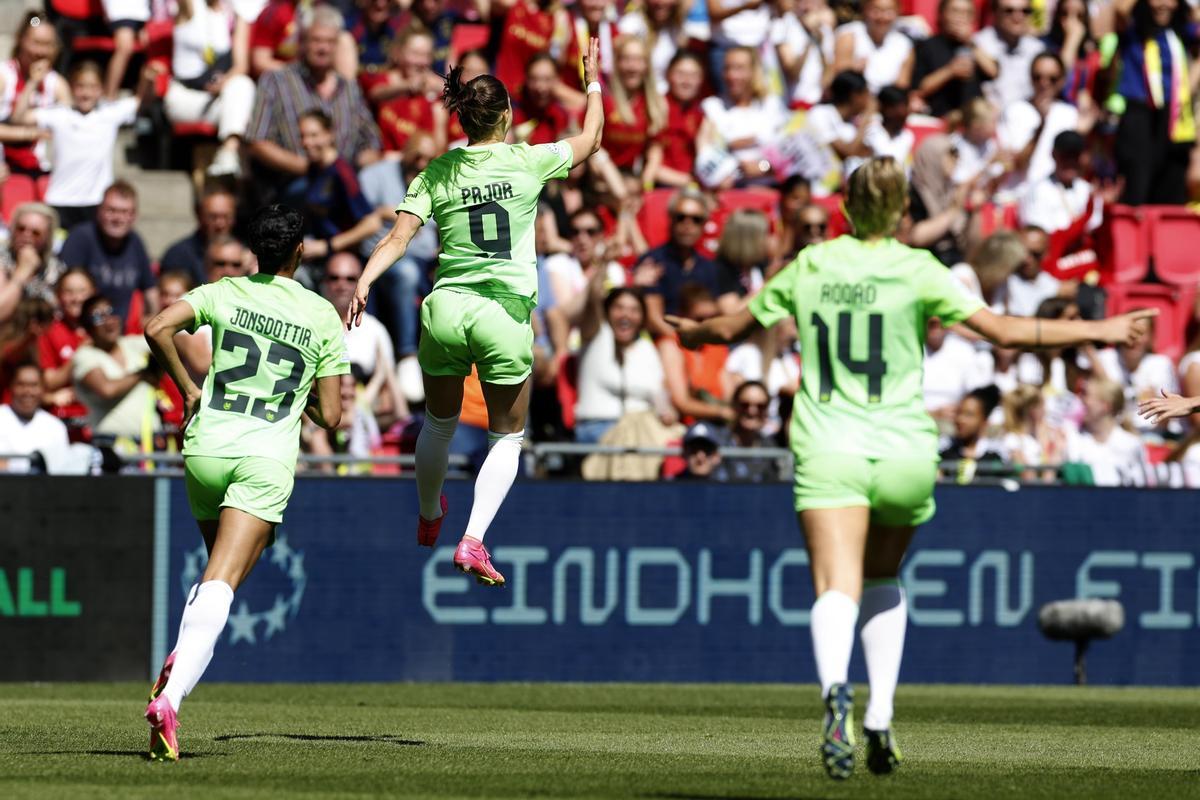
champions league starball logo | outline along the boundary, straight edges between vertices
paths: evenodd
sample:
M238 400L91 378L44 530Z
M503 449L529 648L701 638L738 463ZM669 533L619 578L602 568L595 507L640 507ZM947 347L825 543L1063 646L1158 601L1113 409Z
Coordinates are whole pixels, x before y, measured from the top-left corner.
M240 600L228 619L230 643L235 644L242 641L257 645L259 633L268 641L276 634L286 630L288 620L296 617L299 612L307 580L303 552L290 548L286 535L280 533L272 547L265 551L260 561L259 570L274 568L290 586L289 594L276 593L273 605L267 610L253 611L245 600ZM185 599L202 575L207 561L207 552L202 542L196 549L185 553L183 570L180 577Z

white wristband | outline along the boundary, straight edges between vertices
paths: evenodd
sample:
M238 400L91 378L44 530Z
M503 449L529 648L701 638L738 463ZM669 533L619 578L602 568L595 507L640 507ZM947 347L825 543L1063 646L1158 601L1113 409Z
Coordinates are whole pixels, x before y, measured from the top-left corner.
M595 80L587 85L586 92L587 94L596 93L602 93L602 87L600 83Z

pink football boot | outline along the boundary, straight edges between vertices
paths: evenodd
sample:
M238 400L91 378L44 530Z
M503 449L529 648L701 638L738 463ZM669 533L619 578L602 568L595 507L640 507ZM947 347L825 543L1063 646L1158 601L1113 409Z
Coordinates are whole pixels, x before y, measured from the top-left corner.
M151 727L150 758L157 761L179 761L179 747L177 739L178 722L176 713L165 696L160 695L146 707L145 718Z
M490 586L502 586L506 583L504 576L495 569L490 560L490 554L480 541L465 536L459 543L454 556L454 565L460 571L475 576L478 583Z
M160 673L156 681L152 687L148 700L152 701L158 698L164 689L169 679L175 660L175 653L171 652L167 657L163 665Z
M419 546L433 547L439 535L442 524L448 511L448 502L443 494L440 499L442 516L434 520L427 520L418 514L417 539Z

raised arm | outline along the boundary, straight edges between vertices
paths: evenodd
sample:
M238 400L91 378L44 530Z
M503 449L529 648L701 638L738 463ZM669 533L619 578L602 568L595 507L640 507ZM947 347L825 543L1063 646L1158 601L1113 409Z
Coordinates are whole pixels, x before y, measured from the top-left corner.
M573 165L577 165L588 159L599 150L604 126L604 110L601 92L589 90L587 94L587 105L581 132L563 141L571 148L573 155ZM583 61L585 85L589 87L599 82L599 38L591 37L588 52Z
M187 301L180 301L173 304L156 315L146 327L145 338L156 360L175 383L184 399L185 411L182 427L186 427L199 408L202 394L200 387L196 385L180 356L174 338L176 334L191 327L195 319L195 311Z
M397 261L403 257L411 240L423 223L421 219L409 212L397 212L395 222L391 230L375 247L358 282L355 295L350 304L346 321L347 328L361 324L371 285Z
M964 321L964 325L995 344L1008 349L1036 347L1063 347L1098 341L1114 344L1135 344L1148 329L1146 320L1158 315L1157 309L1144 309L1101 320L1057 320L999 315L984 307Z

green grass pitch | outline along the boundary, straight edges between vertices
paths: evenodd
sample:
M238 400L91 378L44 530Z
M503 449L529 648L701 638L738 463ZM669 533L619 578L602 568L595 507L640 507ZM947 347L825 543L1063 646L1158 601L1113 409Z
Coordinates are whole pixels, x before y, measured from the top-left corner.
M565 684L200 685L183 710L180 734L184 760L174 765L146 761L147 727L141 719L146 686L132 685L0 685L0 798L117 798L402 797L691 798L1123 798L1200 798L1200 690L902 686L898 698L898 732L906 760L899 774L880 779L861 769L845 784L826 779L816 760L820 706L814 686ZM859 691L858 719L865 704L865 687Z

